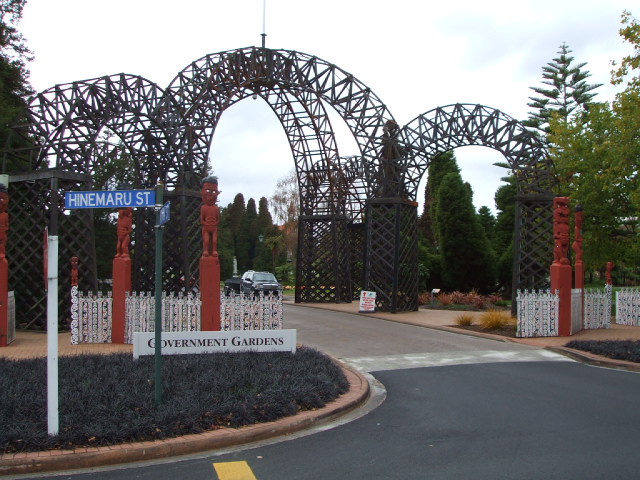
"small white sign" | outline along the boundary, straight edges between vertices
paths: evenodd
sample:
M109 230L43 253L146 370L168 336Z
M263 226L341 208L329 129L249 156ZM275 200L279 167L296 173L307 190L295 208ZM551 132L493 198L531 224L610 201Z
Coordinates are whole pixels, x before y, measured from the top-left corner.
M255 330L233 331L207 331L185 332L161 332L161 355L215 353L225 352L232 353L252 351L261 352L289 351L295 354L297 330L293 329L285 329L281 330ZM133 357L137 358L142 355L153 355L155 351L155 332L133 332Z
M375 312L376 306L376 292L370 291L361 291L359 310L360 313L368 313Z

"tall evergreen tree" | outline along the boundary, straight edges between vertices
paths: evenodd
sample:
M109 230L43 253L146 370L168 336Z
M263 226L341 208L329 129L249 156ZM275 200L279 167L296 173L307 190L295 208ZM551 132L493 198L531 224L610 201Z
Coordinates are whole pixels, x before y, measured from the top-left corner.
M30 146L29 140L12 135L11 126L23 122L29 96L34 92L28 82L29 73L26 67L27 63L32 59L32 54L25 44L25 40L17 28L26 0L0 0L0 149L7 150L26 148ZM28 160L13 156L4 155L0 172L5 173L25 170L29 167Z
M492 242L494 235L496 220L491 211L487 206L482 206L478 212L478 217L480 224L483 228L486 236L490 243Z
M515 201L517 190L514 176L502 177L502 181L506 183L498 188L494 198L498 210L492 243L495 254L496 252L497 270L497 280L499 285L504 291L507 296L511 294L513 265L514 245L515 205Z
M529 118L523 122L525 126L529 127L537 134L545 139L549 132L549 123L553 114L557 114L566 121L577 108L588 104L597 95L593 91L603 84L597 84L589 85L585 80L591 75L587 70L583 70L587 62L574 64L574 57L569 54L573 53L564 42L559 48L558 57L553 58L546 66L542 67L543 75L542 83L552 88L538 87L531 87L539 96L530 97L531 102L527 104L533 111L529 112Z
M437 192L442 181L445 175L452 172L460 173L453 150L436 155L431 161L427 171L427 183L425 189L425 200L423 208L423 212L419 220L419 228L428 244L433 248L437 249L438 242L437 238L439 229L437 215Z
M472 204L472 199L459 173L453 172L445 175L438 190L437 203L437 214L439 230L439 241L442 263L442 277L445 289L466 291L475 290L484 293L492 291L495 287L495 265L492 250Z

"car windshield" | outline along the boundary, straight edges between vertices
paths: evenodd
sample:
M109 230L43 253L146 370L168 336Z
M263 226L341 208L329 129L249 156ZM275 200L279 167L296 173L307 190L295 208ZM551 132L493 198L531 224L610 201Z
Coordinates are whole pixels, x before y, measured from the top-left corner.
M268 282L272 282L277 283L277 281L274 275L270 273L256 273L253 278L254 278L254 281Z

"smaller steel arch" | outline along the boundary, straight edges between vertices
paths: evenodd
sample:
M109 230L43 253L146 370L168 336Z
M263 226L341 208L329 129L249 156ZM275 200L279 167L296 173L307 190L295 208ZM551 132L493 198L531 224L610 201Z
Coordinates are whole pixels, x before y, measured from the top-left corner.
M410 152L406 159L405 171L407 188L411 199L415 200L419 183L432 158L438 153L464 146L477 145L488 147L498 151L504 155L518 181L520 193L550 194L557 184L554 174L554 167L543 144L517 120L496 109L478 104L453 104L433 109L420 115L403 127L401 138L405 151Z

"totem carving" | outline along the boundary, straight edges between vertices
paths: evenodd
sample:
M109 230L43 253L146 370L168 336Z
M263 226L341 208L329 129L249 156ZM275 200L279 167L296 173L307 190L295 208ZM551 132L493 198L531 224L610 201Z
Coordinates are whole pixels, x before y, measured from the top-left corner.
M569 197L555 197L554 202L554 264L569 265L570 263L568 256L570 237L569 214L570 214L569 203Z
M129 258L129 247L131 235L133 228L133 208L128 207L120 209L119 208L117 226L117 239L116 258Z
M202 226L203 252L203 257L217 256L217 231L220 218L220 214L219 207L216 205L219 193L221 193L218 189L218 179L214 176L210 176L202 179L202 188L201 193L203 202L200 212L200 222Z

